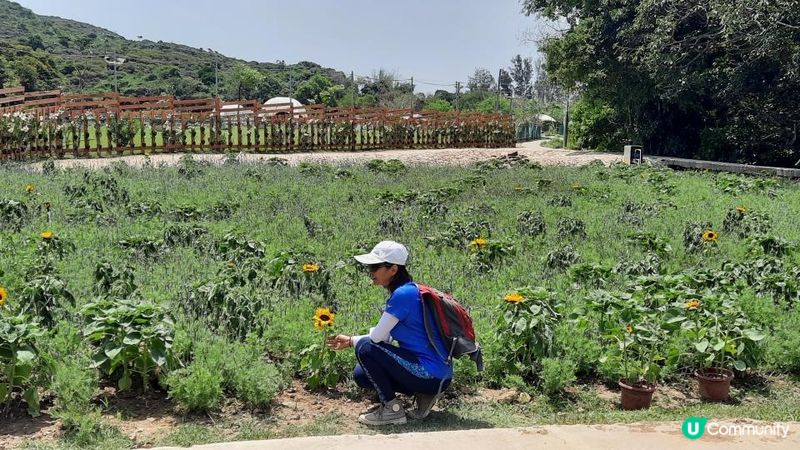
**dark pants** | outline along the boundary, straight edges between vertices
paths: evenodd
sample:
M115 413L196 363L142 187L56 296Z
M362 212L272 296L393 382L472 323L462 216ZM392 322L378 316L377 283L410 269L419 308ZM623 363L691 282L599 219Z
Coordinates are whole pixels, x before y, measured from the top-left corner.
M359 362L354 371L354 378L357 384L363 388L376 390L382 404L395 398L395 393L399 392L408 395L416 393L435 394L439 391L441 382L441 391L445 390L450 385L451 379L446 379L442 384L442 379L432 377L425 372L415 355L408 350L396 347L387 343L373 343L367 336L356 342L355 352Z

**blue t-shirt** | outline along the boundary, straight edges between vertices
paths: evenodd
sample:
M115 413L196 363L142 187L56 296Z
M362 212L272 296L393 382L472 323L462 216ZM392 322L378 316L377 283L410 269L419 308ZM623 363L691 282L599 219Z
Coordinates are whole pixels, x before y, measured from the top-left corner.
M443 379L452 378L452 367L446 364L443 360L430 345L423 320L422 302L419 289L412 281L398 287L387 301L385 312L395 316L399 321L392 329L390 333L393 339L397 340L402 348L412 351L429 374L436 378ZM434 341L442 355L448 354L442 341L440 332L434 326Z

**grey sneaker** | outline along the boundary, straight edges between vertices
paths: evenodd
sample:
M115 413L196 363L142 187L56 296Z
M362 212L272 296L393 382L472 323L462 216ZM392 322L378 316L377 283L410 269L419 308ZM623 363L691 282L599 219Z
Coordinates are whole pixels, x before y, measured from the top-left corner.
M398 399L394 399L386 403L379 405L374 411L359 415L358 421L363 424L376 426L392 424L405 424L407 421L406 415L404 410Z
M438 399L442 398L443 392L438 395L419 393L414 393L414 408L407 411L409 416L415 419L423 419L428 416L432 408L436 403Z

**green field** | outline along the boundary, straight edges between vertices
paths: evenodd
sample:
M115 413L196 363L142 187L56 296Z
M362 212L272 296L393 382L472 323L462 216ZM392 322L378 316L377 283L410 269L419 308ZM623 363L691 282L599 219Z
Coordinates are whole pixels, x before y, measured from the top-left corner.
M94 414L103 414L104 406L93 400L101 386L113 386L134 396L167 391L176 413L218 411L223 407L265 411L293 379L346 391L354 389L349 378L355 359L351 351L318 355L323 334L312 326L316 307L331 307L336 313L334 332L362 335L376 322L386 295L351 258L384 238L403 242L412 252L409 268L416 280L450 292L470 309L484 350L487 371L479 375L468 359L458 360L449 416L414 426L419 430L463 428L472 420L491 427L548 422L586 423L645 420L679 420L691 414L798 421L800 357L800 226L800 186L787 180L621 166L547 167L521 162L485 163L469 168L406 167L388 162L357 166L242 164L232 159L214 168L185 157L176 167L135 169L121 164L102 171L56 170L34 173L17 166L0 167L0 284L8 294L0 310L0 356L6 369L0 375L0 397L8 399L6 413L16 417L40 408L65 423L62 445L77 446L74 433L86 437L87 447L111 438L95 429ZM711 365L737 369L731 401L722 405L658 399L650 410L626 413L597 397L590 387L642 376L665 386L693 386L692 370ZM530 394L536 401L529 405L470 406L470 393L481 387L506 387ZM163 442L183 443L254 437L253 433L225 434L215 424ZM321 434L342 432L325 426L283 434ZM518 304L503 300L515 292L525 299ZM304 271L304 264L316 264L318 271Z

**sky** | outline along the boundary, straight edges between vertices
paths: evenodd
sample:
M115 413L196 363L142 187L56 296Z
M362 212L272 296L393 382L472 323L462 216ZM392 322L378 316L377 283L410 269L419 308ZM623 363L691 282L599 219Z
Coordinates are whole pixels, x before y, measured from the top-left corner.
M280 0L224 0L146 0L130 1L108 0L14 0L38 14L63 17L105 28L130 39L140 36L153 41L173 42L200 48L210 48L228 56L263 62L282 60L289 64L301 61L310 61L348 73L369 76L380 68L396 73L402 79L413 77L418 92L433 92L442 83L447 90L457 81L465 83L476 67L484 67L496 76L499 69L508 67L515 54L537 58L536 44L525 37L538 35L547 28L541 20L523 15L518 0Z

